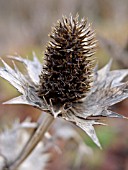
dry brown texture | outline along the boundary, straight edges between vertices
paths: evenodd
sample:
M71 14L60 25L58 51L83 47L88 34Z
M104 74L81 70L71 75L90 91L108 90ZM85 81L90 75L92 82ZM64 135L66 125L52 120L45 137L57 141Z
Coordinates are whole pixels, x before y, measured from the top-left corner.
M40 80L39 95L42 99L43 95L49 103L49 99L52 99L53 103L62 104L66 102L72 102L80 99L85 97L90 88L90 83L92 80L92 70L93 66L92 61L94 61L90 58L95 52L96 46L95 35L91 28L90 24L87 25L87 19L81 19L80 23L78 20L78 15L74 18L70 15L69 19L65 17L62 18L62 22L58 21L56 26L52 30L51 34L49 35L51 39L48 44L45 53L45 64L43 68L42 73L40 76Z

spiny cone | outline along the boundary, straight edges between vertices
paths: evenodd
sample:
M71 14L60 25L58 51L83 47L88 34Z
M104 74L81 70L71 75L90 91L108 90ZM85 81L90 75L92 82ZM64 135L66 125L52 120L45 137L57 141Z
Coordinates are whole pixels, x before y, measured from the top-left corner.
M92 72L93 64L91 56L95 53L96 47L95 33L91 28L90 24L87 25L87 19L81 19L80 23L78 20L78 14L75 18L69 17L69 19L65 17L62 18L62 23L59 19L56 26L52 30L50 37L51 39L46 48L45 55L45 64L43 68L42 72L40 76L40 83L38 93L41 98L43 98L43 95L49 104L49 99L52 99L53 104L63 104L67 102L74 102L86 96L87 93L90 89L90 82L92 82Z

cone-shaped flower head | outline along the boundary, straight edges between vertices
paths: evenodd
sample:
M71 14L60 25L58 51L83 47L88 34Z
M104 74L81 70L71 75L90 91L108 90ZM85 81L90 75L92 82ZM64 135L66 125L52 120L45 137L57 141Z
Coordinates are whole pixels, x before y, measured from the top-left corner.
M73 102L82 98L86 96L86 94L90 89L90 83L92 80L92 60L90 57L94 54L96 46L95 35L91 28L90 24L88 25L86 19L82 19L79 23L78 18L78 14L75 18L69 17L69 19L65 17L62 18L62 23L59 19L56 26L52 30L51 34L49 35L51 39L48 44L46 48L45 55L45 64L41 73L40 77L39 96L46 99L49 104L49 99L52 99L53 104L57 104L61 105L67 102Z
M128 69L116 70L110 71L111 61L105 66L101 70L93 69L93 60L92 55L95 53L96 47L95 35L90 26L84 18L79 23L77 15L74 19L71 15L69 18L63 17L62 22L58 21L57 25L54 27L50 36L52 39L48 44L45 53L45 61L43 65L43 70L41 64L38 60L35 53L32 61L23 58L18 56L11 56L11 59L16 60L21 62L26 66L27 74L21 73L14 63L14 70L6 63L3 60L4 67L0 68L0 76L9 81L22 95L11 100L5 103L8 104L24 104L31 105L40 109L40 110L47 111L55 117L59 116L60 117L75 124L85 131L99 147L100 144L96 135L93 125L100 124L104 125L96 119L100 120L102 116L103 117L113 117L124 118L123 116L118 114L111 111L109 107L127 98L128 98L128 82L122 82L123 78L128 75Z

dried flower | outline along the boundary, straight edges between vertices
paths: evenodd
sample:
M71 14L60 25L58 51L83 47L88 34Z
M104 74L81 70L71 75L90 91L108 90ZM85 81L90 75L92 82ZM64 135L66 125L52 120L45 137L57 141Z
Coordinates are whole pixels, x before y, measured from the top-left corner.
M30 136L30 129L32 129L36 127L36 123L32 123L28 120L23 121L25 122L20 123L19 120L15 120L17 121L13 122L12 126L13 127L4 129L0 134L0 170L3 170L3 168L10 165L19 155ZM48 153L44 153L44 151L45 151L43 142L41 141L26 160L18 167L18 170L27 170L29 169L34 170L38 168L38 170L42 170L45 169L46 165L50 158L50 154ZM38 158L38 159L35 158L39 157ZM29 132L28 130L29 128Z
M9 104L26 104L31 105L40 109L48 112L55 117L60 117L75 124L85 131L100 148L100 144L95 132L93 125L98 124L104 124L96 121L102 117L112 117L125 118L120 115L109 110L109 106L111 106L127 98L128 96L128 82L121 82L126 75L128 75L128 70L118 70L110 71L111 61L104 67L98 71L92 68L92 61L90 57L95 52L96 42L94 39L94 34L89 24L88 27L85 19L83 19L79 22L77 17L73 19L71 15L69 18L63 17L63 21L58 23L53 30L50 36L53 40L48 43L47 48L45 54L45 60L42 71L42 67L35 54L32 61L18 57L20 56L10 57L21 62L26 65L25 66L27 70L27 74L22 74L18 69L14 63L14 69L13 69L3 61L4 67L0 69L0 76L9 81L22 95L4 103Z
M45 55L45 65L40 76L39 95L42 99L44 96L49 104L49 99L52 99L52 103L56 106L61 106L67 103L69 104L85 97L87 93L90 89L90 82L92 82L92 65L93 59L92 61L90 57L94 54L96 46L96 42L94 38L95 35L90 26L90 23L87 27L87 20L83 19L79 22L78 19L78 15L73 19L71 15L69 19L63 16L63 21L58 21L57 25L53 29L50 36L53 40L49 41L49 42L46 48Z

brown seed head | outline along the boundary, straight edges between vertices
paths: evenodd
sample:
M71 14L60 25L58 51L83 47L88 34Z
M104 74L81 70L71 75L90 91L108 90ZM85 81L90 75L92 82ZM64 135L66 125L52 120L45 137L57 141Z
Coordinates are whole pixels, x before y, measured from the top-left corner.
M49 35L51 39L48 44L46 48L45 55L45 64L43 68L42 72L40 76L40 83L38 93L42 99L43 95L49 104L49 99L52 99L53 104L63 104L67 102L74 102L86 96L87 93L90 89L90 82L92 82L92 58L90 58L95 52L96 48L95 33L91 28L90 24L87 24L87 19L81 19L80 23L78 20L78 14L74 19L71 15L69 18L63 17L61 23L60 19L52 30L51 34Z

